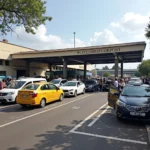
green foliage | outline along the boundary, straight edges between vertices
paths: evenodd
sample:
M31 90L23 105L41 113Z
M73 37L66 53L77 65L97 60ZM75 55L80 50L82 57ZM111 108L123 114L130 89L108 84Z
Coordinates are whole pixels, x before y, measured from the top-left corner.
M112 67L113 71L115 69L115 65L113 65ZM121 68L118 64L118 69L122 69Z
M150 21L147 26L145 35L149 40L150 38Z
M110 73L108 72L106 72L102 75L105 77L109 77L110 75Z
M146 76L150 76L150 59L148 60L144 60L138 67L138 69L141 74L141 75Z
M137 77L141 77L141 73L138 71L136 72L135 73L136 78Z
M109 70L109 68L110 67L107 66L103 67L103 70Z
M13 27L23 25L25 29L26 32L29 33L35 34L34 28L35 29L37 29L39 25L44 24L48 20L49 22L52 18L48 16L45 16L46 10L46 6L45 8L46 1L40 0L0 0L0 19L1 17L0 24L0 32L5 35L9 32L14 32Z

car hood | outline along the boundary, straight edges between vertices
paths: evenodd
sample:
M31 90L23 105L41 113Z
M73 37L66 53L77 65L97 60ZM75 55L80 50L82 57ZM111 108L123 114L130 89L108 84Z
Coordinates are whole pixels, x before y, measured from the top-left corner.
M150 104L150 97L134 97L120 96L119 99L124 102L128 105L134 106L138 106L143 105Z
M92 84L88 83L85 83L85 86L92 86L90 85L94 86L94 84L90 83Z
M18 90L16 89L9 89L5 88L1 90L0 89L0 93L4 93L15 92Z
M76 87L74 86L61 86L60 89L65 90L76 89Z

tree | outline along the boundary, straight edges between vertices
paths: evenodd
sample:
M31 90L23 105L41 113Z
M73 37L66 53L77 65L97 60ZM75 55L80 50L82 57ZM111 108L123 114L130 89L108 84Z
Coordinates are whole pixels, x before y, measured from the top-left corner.
M103 67L103 70L109 70L109 68L110 67L107 66Z
M141 73L138 71L136 72L135 73L136 78L137 77L141 77Z
M138 69L141 74L141 75L145 76L149 76L150 74L150 59L148 60L144 60L138 67Z
M145 37L146 36L149 40L150 38L150 20L147 26L146 31Z
M109 77L110 75L110 73L108 72L106 72L102 75L105 77Z
M7 35L8 32L14 32L13 27L15 26L19 26L23 25L25 29L26 32L29 33L35 34L35 30L33 29L37 29L39 25L44 24L45 24L46 20L50 21L52 18L53 17L45 16L46 10L46 6L45 8L46 1L40 0L0 0L0 31L3 35Z
M112 67L113 71L115 69L115 65L113 65ZM119 69L121 69L119 65L118 68Z

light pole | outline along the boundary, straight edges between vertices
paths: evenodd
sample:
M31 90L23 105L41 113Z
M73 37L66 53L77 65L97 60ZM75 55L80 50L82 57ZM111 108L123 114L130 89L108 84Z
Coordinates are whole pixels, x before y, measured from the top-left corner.
M76 32L73 32L74 36L74 49L75 47L75 36Z

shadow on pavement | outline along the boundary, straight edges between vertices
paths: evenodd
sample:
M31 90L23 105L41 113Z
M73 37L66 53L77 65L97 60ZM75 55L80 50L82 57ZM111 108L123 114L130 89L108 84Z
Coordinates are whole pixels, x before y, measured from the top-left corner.
M31 148L27 148L25 149L17 147L11 147L6 150L100 150L98 149L107 150L148 150L149 148L149 146L148 145L144 145L126 142L117 141L108 139L98 138L90 136L82 135L72 133L68 132L75 126L81 122L83 120L74 120L71 124L70 126L63 125L59 125L52 131L47 131L42 134L35 135L35 138L38 142L32 146L30 145L31 146L26 145L26 147L33 147ZM88 121L92 121L92 118L91 120Z

